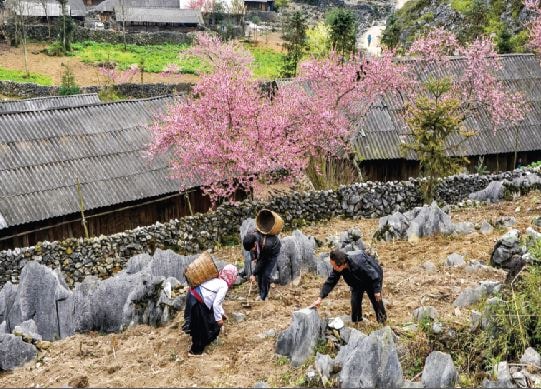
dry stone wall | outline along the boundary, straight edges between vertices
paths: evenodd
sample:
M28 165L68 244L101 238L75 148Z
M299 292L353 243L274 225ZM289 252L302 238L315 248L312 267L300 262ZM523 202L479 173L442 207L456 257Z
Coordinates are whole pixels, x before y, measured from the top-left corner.
M192 84L187 83L171 84L143 84L127 83L114 86L119 94L128 98L143 98L166 95L179 94L185 94L191 90ZM0 89L3 95L21 98L29 98L51 96L58 96L59 86L44 86L31 83L22 83L10 81L0 81ZM97 93L103 88L100 86L80 87L81 93Z
M7 282L18 283L20 272L26 263L33 260L52 268L58 268L65 274L67 284L71 286L91 275L106 278L124 268L129 258L140 253L153 253L156 248L171 248L182 254L194 254L238 238L239 228L244 220L253 217L261 208L270 208L281 214L287 228L295 228L311 222L338 216L352 218L374 218L391 214L396 211L402 212L422 204L418 178L401 182L365 182L343 187L332 191L296 192L276 198L267 203L247 200L239 203L222 205L215 211L143 227L109 236L101 236L88 239L69 239L59 242L43 242L34 246L0 252L0 287ZM441 182L437 192L439 202L452 204L466 199L470 193L482 189L493 180L510 179L527 173L522 169L497 175L485 176L476 175L449 177Z

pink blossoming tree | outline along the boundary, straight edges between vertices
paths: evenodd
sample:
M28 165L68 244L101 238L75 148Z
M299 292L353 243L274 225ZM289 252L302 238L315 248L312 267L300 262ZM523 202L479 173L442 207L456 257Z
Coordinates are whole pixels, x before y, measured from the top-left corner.
M342 63L334 56L324 61L310 61L303 65L300 78L280 86L271 93L262 93L260 82L254 79L250 66L253 60L250 54L231 43L223 43L218 38L203 34L198 36L197 43L188 53L200 58L211 66L211 72L202 76L191 96L172 106L152 127L153 139L150 151L153 155L168 151L173 153L172 166L174 174L181 182L181 190L193 185L201 185L214 202L221 197L229 197L238 189L251 190L257 178L264 178L278 171L287 171L289 179L296 179L302 174L311 157L322 155L334 156L343 154L348 148L350 133L349 123L346 116L352 101L365 101L364 106L407 79L401 74L402 67L393 63L390 54L364 64L368 76L359 77L359 64L347 61Z
M381 56L361 59L341 58L332 52L328 58L309 60L301 64L298 77L267 93L263 93L260 83L254 79L251 67L253 59L250 54L232 43L223 43L218 38L203 34L197 36L197 43L188 53L208 63L212 71L201 76L191 95L170 107L151 128L153 139L150 150L151 155L168 152L172 153L171 163L174 176L181 182L181 190L198 185L214 200L230 197L237 189L251 190L258 179L267 177L278 171L287 171L289 179L296 179L304 172L311 158L344 156L349 152L351 133L351 118L365 115L373 104L394 94L408 102L414 102L417 97L426 93L416 74L420 67L448 66L452 82L447 98L459 99L467 110L485 109L491 116L495 125L522 119L520 96L506 94L494 75L496 55L490 41L481 39L463 48L452 34L438 30L415 42L409 54L413 59L401 60L392 52L385 50ZM464 56L464 66L458 74L452 74L452 53Z

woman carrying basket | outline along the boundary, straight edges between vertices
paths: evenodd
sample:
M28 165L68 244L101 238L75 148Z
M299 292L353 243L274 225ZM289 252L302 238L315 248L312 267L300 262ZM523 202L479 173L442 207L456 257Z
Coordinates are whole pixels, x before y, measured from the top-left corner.
M218 337L222 325L227 318L224 312L223 303L226 294L228 290L235 281L237 277L237 270L236 266L229 264L224 267L219 273L219 277L209 280L194 288L190 288L187 298L185 316L188 320L185 324L186 332L190 334L192 339L192 344L188 354L190 356L202 355L205 348L208 345Z

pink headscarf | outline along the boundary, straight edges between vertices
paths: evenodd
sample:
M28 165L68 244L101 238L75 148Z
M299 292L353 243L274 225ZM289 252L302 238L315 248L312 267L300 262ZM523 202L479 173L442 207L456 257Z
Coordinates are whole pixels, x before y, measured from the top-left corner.
M228 287L232 287L230 286L236 281L238 272L236 266L232 265L233 264L227 264L219 273L219 278L225 281L226 282Z

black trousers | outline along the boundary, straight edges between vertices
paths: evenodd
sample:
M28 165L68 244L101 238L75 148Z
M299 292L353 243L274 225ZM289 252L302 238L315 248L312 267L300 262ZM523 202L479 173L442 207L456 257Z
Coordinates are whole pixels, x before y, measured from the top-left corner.
M272 272L275 267L277 262L277 258L273 258L272 260L261 261L259 260L256 262L255 271L254 271L258 285L259 293L261 300L266 300L270 287L272 276Z
M201 303L197 301L191 307L189 327L192 343L190 352L194 354L202 354L206 346L208 345L218 337L220 331L220 327L214 317L213 310L208 308L204 303Z
M351 310L352 312L351 317L353 322L358 322L363 320L362 311L362 304L364 293L366 292L371 302L376 315L376 318L379 323L385 323L387 317L383 302L383 301L378 302L375 297L373 289L355 289L351 288Z
M190 334L191 330L190 331L191 319L191 314L193 306L198 303L198 302L192 294L188 292L186 298L186 303L184 311L184 323L182 327L182 329L186 334Z

